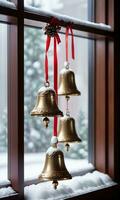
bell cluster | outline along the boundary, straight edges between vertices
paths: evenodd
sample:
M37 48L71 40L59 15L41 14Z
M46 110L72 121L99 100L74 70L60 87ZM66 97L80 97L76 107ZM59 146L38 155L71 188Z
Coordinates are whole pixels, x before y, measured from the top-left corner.
M65 62L65 66L64 67L61 71L59 77L59 82L58 95L61 96L65 96L67 104L66 109L66 115L63 116L63 113L59 108L56 102L56 93L54 89L50 87L50 84L45 84L38 90L36 103L35 106L31 112L31 115L34 116L43 117L43 123L46 128L49 126L49 117L52 117L59 116L58 121L59 119L59 126L58 130L57 137L53 136L51 140L51 145L48 149L46 153L46 156L43 170L39 177L40 180L51 180L55 190L56 188L57 190L58 182L58 181L63 180L71 179L72 178L65 165L64 159L64 155L63 153L57 146L58 143L63 143L65 146L68 152L70 147L69 143L80 142L81 142L81 140L78 136L75 126L75 119L72 117L70 115L68 103L69 103L70 96L77 96L81 94L76 85L75 76L74 72L70 69L68 62ZM50 35L48 36L54 37L60 29L60 27L54 25L52 26L48 24L45 28L45 34Z

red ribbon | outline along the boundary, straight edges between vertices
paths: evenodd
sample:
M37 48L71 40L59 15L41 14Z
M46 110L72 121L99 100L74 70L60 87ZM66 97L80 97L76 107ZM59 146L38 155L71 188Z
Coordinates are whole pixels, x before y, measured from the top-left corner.
M57 51L57 42L59 44L61 42L58 33L54 38L54 88L56 92L56 103L58 103L58 95L57 97L58 91L58 66ZM57 116L55 116L54 119L54 131L53 135L56 136L57 136L57 124L58 120L57 122Z
M58 65L57 50L57 43L58 45L61 41L59 36L57 32L56 35L54 37L54 87L56 94L56 103L58 103L57 91L58 87L57 89L58 85ZM50 45L51 40L51 36L47 35L46 43L45 58L45 79L47 83L49 79L48 74L48 52ZM54 120L54 130L53 135L56 136L57 136L57 118L55 115ZM50 24L53 25L58 25L58 20L54 18L53 17Z
M50 46L51 38L51 37L47 35L46 43L45 56L45 79L47 83L49 79L48 74L48 55L47 54Z
M73 31L71 26L67 26L66 29L66 61L68 61L68 40L69 30L71 33L71 37L72 35L71 42L71 47L72 59L75 59L75 55L74 44L74 36Z

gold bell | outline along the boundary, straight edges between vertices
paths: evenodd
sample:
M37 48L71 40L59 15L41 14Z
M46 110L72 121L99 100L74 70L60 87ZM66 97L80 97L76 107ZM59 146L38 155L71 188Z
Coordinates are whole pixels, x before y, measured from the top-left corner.
M57 148L57 143L53 143L49 149L47 150L46 155L44 167L42 172L40 176L39 177L40 180L48 180L52 181L53 187L54 185L54 189L57 189L58 183L58 181L63 180L71 179L72 178L68 171L67 171L64 161L64 156L62 151Z
M69 63L67 62L65 62L65 68L61 70L60 75L59 82L60 82L59 84L58 95L79 95L81 94L79 90L77 88L75 81L75 76L74 72L70 69L69 68Z
M58 135L58 141L61 143L66 143L65 146L68 152L70 145L67 143L77 142L81 142L81 140L78 136L76 132L75 123L75 122L74 118L70 117L69 115L65 115L65 116L60 118L59 122Z
M56 94L54 90L48 85L49 86L44 86L40 88L37 95L37 99L36 104L32 111L31 110L31 115L34 116L41 116L45 117L48 116L52 117L56 115L62 115L63 117L63 114L59 109L56 103Z

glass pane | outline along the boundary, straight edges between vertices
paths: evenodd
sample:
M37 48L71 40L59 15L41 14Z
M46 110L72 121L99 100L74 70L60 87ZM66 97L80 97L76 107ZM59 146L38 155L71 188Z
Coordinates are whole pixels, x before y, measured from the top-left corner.
M77 18L83 20L87 20L88 18L88 0L73 0L75 1L71 0L25 0L24 3L25 1L25 6L27 5L28 7L28 5L39 8L44 9L42 10L52 11L62 14L69 15L69 16Z
M7 142L7 25L3 24L0 24L0 181L8 179L7 178L7 145L8 147Z
M25 27L24 38L25 36L25 44L24 48L25 52L24 59L24 105L24 111L25 115L24 128L25 162L25 179L37 178L41 171L44 163L45 153L50 145L50 141L53 131L53 121L54 120L50 119L50 126L46 130L43 126L41 117L31 117L30 113L34 106L35 105L37 92L40 87L43 86L44 80L44 67L45 41L46 35L45 37L42 30ZM66 164L68 169L73 170L77 167L81 166L81 162L86 164L88 161L88 40L76 37L75 40L75 47L76 57L74 62L70 58L71 67L75 73L76 79L76 83L78 87L81 92L81 96L71 97L69 106L70 110L71 116L75 118L76 122L76 129L79 136L81 137L82 141L81 143L71 145L70 151L67 153L65 153L65 158ZM58 48L59 68L59 72L63 67L65 59L64 39L64 35L60 35L62 41ZM51 46L49 53L49 74L50 78L51 86L53 86L53 52ZM59 106L65 114L66 103L63 97L59 97ZM65 152L64 145L60 145L64 152ZM71 50L69 53L71 54Z

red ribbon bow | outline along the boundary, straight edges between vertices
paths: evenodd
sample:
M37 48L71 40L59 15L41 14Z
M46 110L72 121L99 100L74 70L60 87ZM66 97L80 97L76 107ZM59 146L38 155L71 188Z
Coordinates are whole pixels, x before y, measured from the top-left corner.
M70 25L66 27L66 61L68 61L68 40L69 30L71 33L71 37L72 35L71 42L71 47L72 59L75 59L75 55L74 44L74 36L73 31L71 26Z

